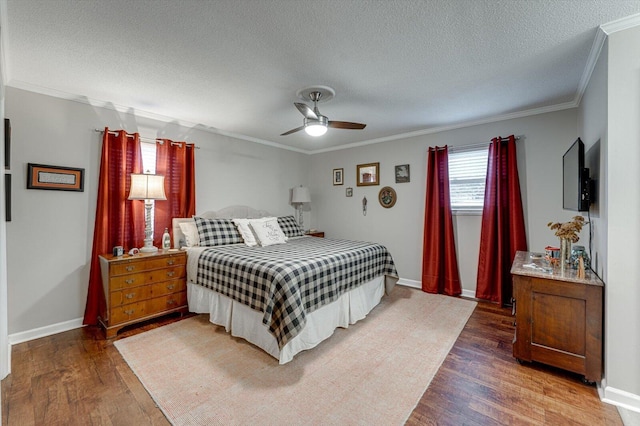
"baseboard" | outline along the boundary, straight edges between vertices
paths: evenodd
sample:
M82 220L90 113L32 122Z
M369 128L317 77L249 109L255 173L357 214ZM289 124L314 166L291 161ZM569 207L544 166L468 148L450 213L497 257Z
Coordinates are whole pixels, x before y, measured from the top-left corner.
M617 406L636 412L640 412L640 396L632 393L611 387L606 384L606 379L603 379L601 383L598 387L598 393L602 401Z
M400 278L397 282L398 285L400 285L408 287L421 289L422 287L421 282L419 281L402 278Z
M44 337L63 332L83 327L83 318L79 318L71 320L41 327L8 335L9 346Z
M420 289L422 288L422 283L419 281L402 278L400 278L397 283L398 285L402 285L408 287ZM475 298L475 291L473 290L462 289L462 293L461 296L467 298Z

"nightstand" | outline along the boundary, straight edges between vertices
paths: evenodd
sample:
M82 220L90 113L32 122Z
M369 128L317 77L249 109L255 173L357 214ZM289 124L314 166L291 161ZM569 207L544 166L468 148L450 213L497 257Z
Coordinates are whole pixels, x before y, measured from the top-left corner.
M307 232L306 235L316 237L324 238L325 234L323 231L314 231L312 232Z
M100 310L99 321L105 330L107 338L114 337L120 329L125 326L174 312L180 312L184 313L188 311L186 289L186 252L180 251L160 251L156 253L129 255L115 257L109 254L99 256L104 294L106 303Z

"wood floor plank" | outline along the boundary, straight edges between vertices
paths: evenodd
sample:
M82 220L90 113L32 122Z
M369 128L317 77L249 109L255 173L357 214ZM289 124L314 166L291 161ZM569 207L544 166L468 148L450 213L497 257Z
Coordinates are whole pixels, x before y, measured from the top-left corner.
M583 384L580 376L540 364L518 364L512 355L513 321L510 310L492 304L480 302L441 367L407 421L406 425L479 426L511 424L516 425L596 425L621 426L622 422L616 408L599 400L595 387ZM105 340L102 331L96 327L87 327L16 345L12 349L12 374L2 381L2 425L16 426L43 425L169 425L167 420L113 345L112 341L181 320L180 316L174 315L123 329L114 340Z

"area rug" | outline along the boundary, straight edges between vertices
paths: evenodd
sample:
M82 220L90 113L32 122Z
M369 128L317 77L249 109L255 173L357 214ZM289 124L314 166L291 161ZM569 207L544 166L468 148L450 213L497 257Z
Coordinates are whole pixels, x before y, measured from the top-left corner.
M334 424L391 425L404 423L423 394L475 308L476 303L468 300L424 293L418 290L397 286L365 319L345 329L337 329L331 337L313 349L298 354L290 363L283 365L260 349L240 339L233 338L221 327L208 323L208 315L196 316L115 342L116 347L170 422L175 425L212 425L216 424L253 425L261 424L314 425Z

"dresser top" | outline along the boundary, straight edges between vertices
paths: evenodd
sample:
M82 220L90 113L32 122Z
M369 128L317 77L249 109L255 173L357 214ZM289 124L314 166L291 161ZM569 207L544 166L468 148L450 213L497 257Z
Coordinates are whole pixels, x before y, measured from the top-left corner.
M577 269L566 266L564 273L558 265L550 267L547 260L544 257L540 258L531 258L532 252L518 251L514 259L511 270L511 274L563 281L584 284L600 286L604 285L594 272L589 269L585 270L585 278L577 278ZM526 265L534 265L532 266L524 266Z
M164 256L186 256L186 252L181 250L176 249L164 250L161 249L156 252L150 253L143 253L141 252L134 255L125 254L121 256L114 256L111 254L103 254L98 257L102 258L108 262L121 261L128 261L145 259L160 258Z

